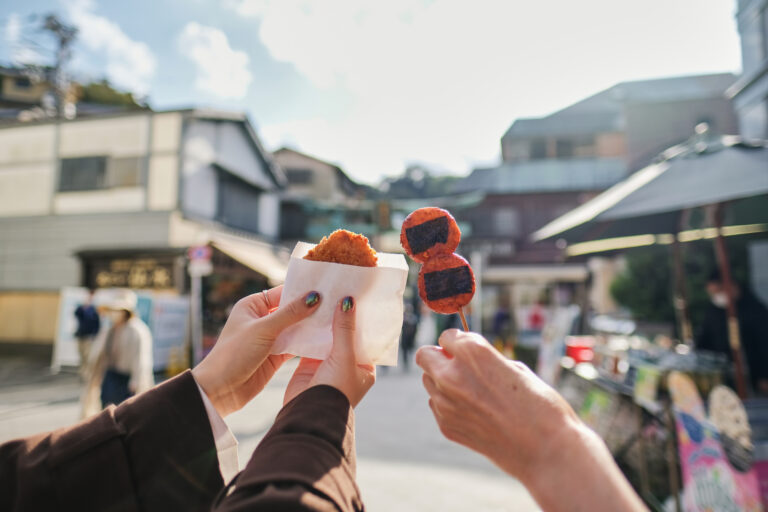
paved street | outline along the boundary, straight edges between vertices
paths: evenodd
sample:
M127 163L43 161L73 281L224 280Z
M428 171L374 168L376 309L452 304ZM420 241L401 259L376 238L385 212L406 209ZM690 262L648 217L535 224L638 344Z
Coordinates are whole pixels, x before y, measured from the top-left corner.
M503 511L534 511L538 508L522 486L502 473L483 458L444 439L441 435L428 409L426 394L421 387L419 370L407 374L396 368L379 374L378 382L357 410L358 481L367 507L373 511ZM73 374L47 375L45 367L33 367L11 372L0 370L0 441L72 423L77 420L79 387L77 376ZM238 439L241 466L246 463L250 455L271 424L282 402L282 393L294 364L289 364L276 375L269 387L241 411L230 416L227 421Z

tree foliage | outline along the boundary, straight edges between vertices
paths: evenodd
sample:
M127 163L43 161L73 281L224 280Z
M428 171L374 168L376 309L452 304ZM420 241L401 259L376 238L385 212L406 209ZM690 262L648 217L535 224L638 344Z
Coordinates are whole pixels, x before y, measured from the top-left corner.
M674 280L672 246L651 246L626 252L626 270L616 278L611 286L611 293L618 303L629 310L635 319L639 320L675 324L676 320L673 304ZM703 240L693 243L683 244L683 262L689 314L695 332L701 323L709 300L706 290L706 284L710 275L717 267L717 263L712 240ZM742 286L748 286L748 245L753 237L735 237L725 239L733 278Z
M147 105L137 100L131 92L121 92L112 87L106 79L99 81L81 85L80 101L91 103L120 106L125 107L130 110L146 109Z

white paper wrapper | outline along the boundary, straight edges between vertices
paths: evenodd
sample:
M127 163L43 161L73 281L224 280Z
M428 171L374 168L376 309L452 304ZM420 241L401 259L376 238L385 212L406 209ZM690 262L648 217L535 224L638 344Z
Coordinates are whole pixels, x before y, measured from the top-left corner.
M404 256L399 254L378 253L378 267L364 267L306 260L302 258L315 245L299 242L291 255L280 303L287 303L313 290L321 293L321 302L316 312L306 319L286 329L278 336L273 349L274 354L284 353L324 360L330 352L332 344L332 318L339 301L348 295L355 299L356 317L355 350L358 363L397 366L399 341L403 318L403 295L409 270Z

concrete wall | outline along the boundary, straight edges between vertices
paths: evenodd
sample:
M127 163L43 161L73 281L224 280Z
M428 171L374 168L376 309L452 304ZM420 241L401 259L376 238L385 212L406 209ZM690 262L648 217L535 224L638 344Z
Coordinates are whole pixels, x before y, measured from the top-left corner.
M275 161L288 173L291 169L312 171L312 182L307 184L289 184L286 194L293 197L308 197L319 200L334 201L343 200L345 197L339 185L337 171L332 165L291 150L285 150L274 152Z
M69 215L14 218L0 218L0 290L56 290L63 286L81 285L81 269L75 252L87 249L166 247L169 239L169 213L148 213Z
M714 97L696 100L637 104L625 105L625 116L629 169L635 170L646 165L662 151L673 145L683 142L693 135L695 126L699 123L705 121L709 123L713 132L721 134L738 134L738 123L732 104L725 98Z
M55 338L59 304L59 292L0 292L0 342L29 343L51 343Z
M228 198L220 198L219 183L219 172L213 164L218 164L228 172L265 191L259 197L255 206L258 210L258 233L267 237L277 237L279 228L279 207L275 191L275 185L269 176L269 172L257 156L257 150L251 143L242 125L236 122L189 119L185 127L183 144L182 185L182 211L193 218L216 220L219 209L217 202Z
M43 215L50 212L54 183L54 156L56 135L55 124L33 125L10 128L0 128L0 217L10 216Z

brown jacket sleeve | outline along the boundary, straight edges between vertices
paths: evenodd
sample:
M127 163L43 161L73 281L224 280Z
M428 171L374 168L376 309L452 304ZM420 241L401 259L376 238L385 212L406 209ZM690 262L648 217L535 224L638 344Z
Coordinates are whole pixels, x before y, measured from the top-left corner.
M9 442L0 446L0 511L60 510L101 511L209 510L216 495L223 486L212 432L198 389L190 372L186 372L116 407L112 406L99 414L74 426L49 433Z
M278 512L283 511L363 511L363 506L355 480L354 414L349 401L339 390L329 386L315 386L303 392L283 407L272 427L255 451L248 465L220 495L214 510L220 512L266 510Z

